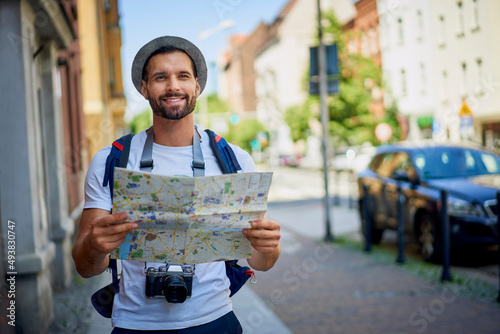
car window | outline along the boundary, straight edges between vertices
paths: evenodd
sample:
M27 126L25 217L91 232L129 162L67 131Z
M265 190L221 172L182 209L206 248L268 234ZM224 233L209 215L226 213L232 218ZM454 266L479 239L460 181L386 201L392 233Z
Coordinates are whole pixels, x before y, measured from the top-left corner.
M418 150L412 154L412 158L417 169L422 178L427 179L453 177L464 177L487 174L499 173L500 169L500 157L484 152L478 150L458 147L429 147L429 148Z
M415 175L414 169L410 160L409 156L404 152L391 152L389 153L385 153L378 156L372 161L370 168L380 176L386 178L393 177L397 172L399 176L400 175L407 175L411 177Z
M499 159L495 159L495 156L494 156L490 154L484 154L484 153L480 155L480 157L481 161L484 165L488 173L498 173L500 172L500 168Z
M386 154L380 154L376 156L375 156L371 162L370 161L369 167L372 171L377 172L378 167L379 167L382 162L385 155Z

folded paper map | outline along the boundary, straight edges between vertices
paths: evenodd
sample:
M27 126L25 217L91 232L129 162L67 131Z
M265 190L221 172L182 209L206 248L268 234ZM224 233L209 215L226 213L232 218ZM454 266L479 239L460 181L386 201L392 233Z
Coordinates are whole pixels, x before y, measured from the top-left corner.
M111 255L115 258L153 262L166 262L170 264L190 264L247 258L251 256L251 245L242 233L242 229L251 227L251 221L262 219L267 209L267 197L273 173L252 173L234 174L200 177L169 177L150 173L114 168L113 213L127 213L128 217L127 221L136 221L140 226L127 236L124 243Z

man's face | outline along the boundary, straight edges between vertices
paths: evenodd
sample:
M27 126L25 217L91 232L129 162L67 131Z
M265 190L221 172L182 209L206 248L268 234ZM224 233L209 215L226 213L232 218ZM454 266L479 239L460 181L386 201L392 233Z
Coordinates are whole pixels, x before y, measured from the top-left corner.
M147 64L147 82L143 79L141 93L148 100L155 115L162 118L172 120L179 120L190 114L194 109L196 105L196 99L199 95L200 91L200 87L194 75L192 63L188 55L180 51L174 51L174 52L158 54L152 57Z

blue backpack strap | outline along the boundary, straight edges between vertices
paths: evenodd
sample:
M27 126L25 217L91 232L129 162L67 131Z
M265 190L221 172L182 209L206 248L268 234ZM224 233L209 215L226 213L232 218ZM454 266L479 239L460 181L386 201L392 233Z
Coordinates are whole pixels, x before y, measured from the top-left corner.
M104 179L103 186L107 186L109 184L111 199L113 199L114 167L126 168L128 162L130 150L131 141L134 134L129 134L120 138L113 142L111 151L107 158L106 163L106 167ZM116 259L110 259L109 266L112 272L112 284L114 292L118 294L119 290L117 264Z
M214 132L206 128L205 132L208 134L210 141L210 146L221 170L223 174L227 174L236 173L242 169L239 164L233 150L224 138L214 133ZM247 266L240 266L237 264L237 260L231 260L229 261L225 261L226 274L230 281L230 297L234 295L250 278L255 276L254 272Z
M110 153L107 158L105 168L105 173L103 181L103 185L104 187L109 185L111 200L113 197L113 189L114 171L114 167L119 167L126 168L128 160L130 150L130 146L131 140L134 134L129 134L118 139L113 142L112 147Z
M204 130L208 134L210 141L210 146L215 156L221 170L223 174L236 173L242 169L239 164L237 160L233 150L224 138L216 134L212 131L208 129Z

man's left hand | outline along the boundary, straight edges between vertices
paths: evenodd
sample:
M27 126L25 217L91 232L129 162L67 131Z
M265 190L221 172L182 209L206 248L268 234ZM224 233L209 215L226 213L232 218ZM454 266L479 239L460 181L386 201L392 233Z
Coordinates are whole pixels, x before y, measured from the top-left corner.
M266 219L262 219L251 222L252 228L248 229L243 229L243 234L246 235L252 246L255 250L264 254L274 253L279 246L279 241L281 237L280 230L280 224L274 221Z

